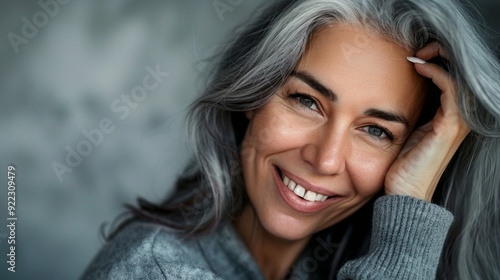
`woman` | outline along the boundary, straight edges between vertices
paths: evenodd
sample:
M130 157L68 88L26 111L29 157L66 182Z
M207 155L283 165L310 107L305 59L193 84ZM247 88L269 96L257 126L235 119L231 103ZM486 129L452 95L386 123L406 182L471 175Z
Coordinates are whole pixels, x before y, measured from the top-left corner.
M453 1L306 0L281 2L273 7L236 40L225 53L204 93L192 106L187 125L193 150L193 159L177 182L173 195L159 207L141 200L140 208L132 208L135 217L123 223L85 273L84 278L251 279L420 279L438 278L459 279L490 279L500 274L497 262L500 251L495 239L500 233L498 202L500 198L498 165L500 125L499 65L480 40L469 16Z

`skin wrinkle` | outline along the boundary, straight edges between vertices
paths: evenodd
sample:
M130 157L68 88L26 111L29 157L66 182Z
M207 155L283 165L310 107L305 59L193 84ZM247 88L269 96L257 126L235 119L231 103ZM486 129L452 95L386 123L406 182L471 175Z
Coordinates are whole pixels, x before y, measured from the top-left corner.
M337 102L338 98L336 94L332 90L325 86L319 81L314 77L306 71L292 71L291 76L299 79L307 84L322 94L326 97L333 102ZM408 129L410 125L408 118L401 114L393 113L372 108L365 111L365 114L371 116L380 118L386 120L399 122L404 124Z

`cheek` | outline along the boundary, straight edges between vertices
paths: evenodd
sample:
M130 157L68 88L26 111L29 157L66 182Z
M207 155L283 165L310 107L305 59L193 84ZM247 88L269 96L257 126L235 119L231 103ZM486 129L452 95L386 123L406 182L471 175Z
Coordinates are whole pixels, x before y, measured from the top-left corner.
M242 143L241 151L240 151L244 177L248 187L252 185L262 177L263 168L267 157L280 149L279 144L276 143L284 143L285 138L282 132L282 124L274 114L267 114L264 110L252 116Z
M369 196L374 195L383 188L386 174L395 158L393 155L379 154L355 153L352 158L351 163L348 168L350 172L352 181L358 195Z
M276 132L277 128L277 124L276 117L269 115L263 116L259 114L255 116L251 121L247 130L244 140L244 146L251 147L257 150L262 150L268 148L268 144L269 145L276 141L277 136L278 136Z
M289 118L284 114L275 113L271 114L264 111L258 114L255 114L249 125L243 141L242 149L252 149L256 153L260 155L265 156L285 150L296 145L299 139L299 136L304 134L304 127L296 124L293 119Z

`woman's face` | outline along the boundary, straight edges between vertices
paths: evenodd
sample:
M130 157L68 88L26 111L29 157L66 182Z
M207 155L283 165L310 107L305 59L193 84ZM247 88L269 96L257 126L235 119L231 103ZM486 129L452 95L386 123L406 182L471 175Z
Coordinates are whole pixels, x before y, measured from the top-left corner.
M386 172L399 153L418 117L423 103L424 79L415 72L414 66L405 59L413 54L399 46L371 33L366 29L341 25L323 29L312 37L294 72L285 84L263 108L245 113L250 120L242 148L242 164L247 193L262 226L273 235L290 240L300 240L349 216L376 194L383 186Z

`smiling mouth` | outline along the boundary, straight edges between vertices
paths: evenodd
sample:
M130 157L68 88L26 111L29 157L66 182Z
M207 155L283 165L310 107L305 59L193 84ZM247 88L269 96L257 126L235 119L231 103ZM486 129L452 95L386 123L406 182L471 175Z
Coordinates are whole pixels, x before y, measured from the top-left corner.
M322 194L309 190L293 181L289 177L285 176L279 168L277 168L279 174L281 179L286 186L297 196L303 199L304 200L312 202L325 202L328 198L332 198L336 196L329 196Z

